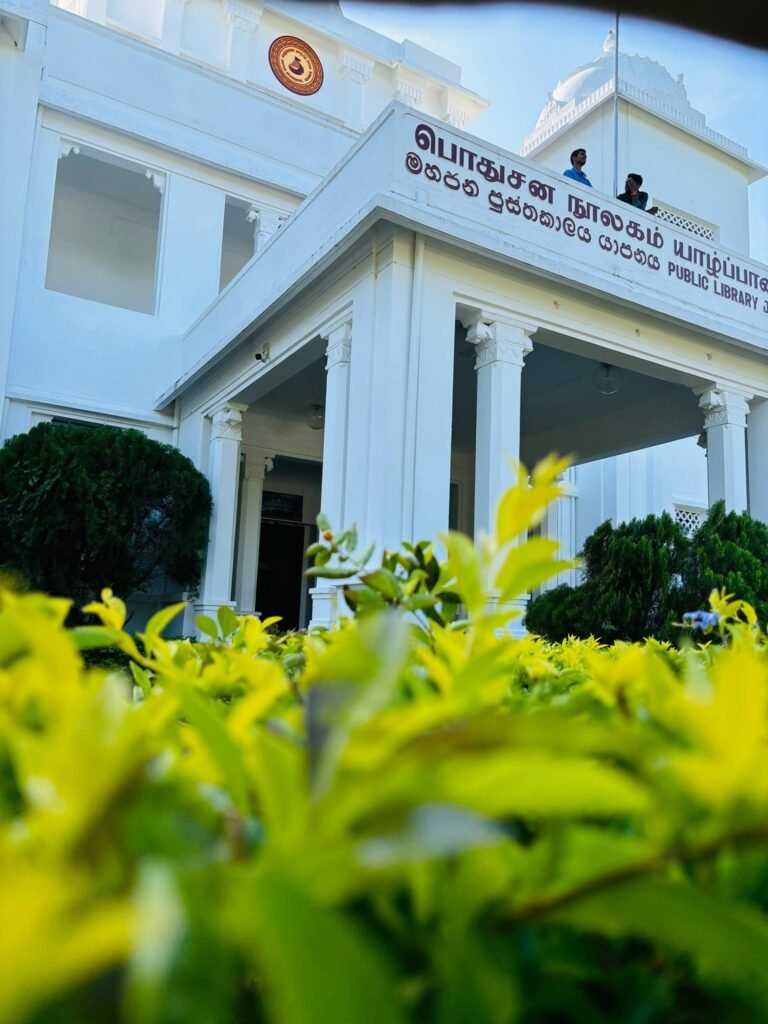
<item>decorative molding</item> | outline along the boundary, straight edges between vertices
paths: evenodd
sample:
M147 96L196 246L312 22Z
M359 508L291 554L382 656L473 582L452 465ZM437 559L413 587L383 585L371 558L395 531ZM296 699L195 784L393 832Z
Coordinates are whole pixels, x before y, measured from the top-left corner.
M351 360L352 330L352 321L350 317L343 321L334 323L321 334L321 338L327 342L326 351L326 367L327 371L338 365L348 364Z
M240 0L226 0L226 18L233 28L248 32L255 31L259 26L263 11L262 6L253 6Z
M420 108L423 101L423 90L411 82L399 76L395 77L395 85L394 94L396 100L414 109Z
M150 181L153 186L161 195L164 194L167 178L166 173L148 169L145 172L146 179Z
M71 154L78 155L80 154L80 145L70 140L62 139L60 142L58 157L59 160L65 158Z
M747 398L739 394L718 389L712 389L702 393L699 399L699 406L705 413L704 424L705 432L714 427L729 426L745 428L749 409Z
M260 207L254 203L250 207L246 215L246 221L254 226L255 252L259 250L282 226L288 215L273 209Z
M342 78L352 81L358 84L363 84L370 79L374 66L374 62L352 53L344 52L342 55L339 73Z
M243 476L246 481L255 480L264 480L266 473L271 472L274 467L274 459L277 453L266 453L262 450L253 451L249 451L247 446L244 446L244 467Z
M478 319L468 328L467 341L475 346L476 356L475 367L476 371L488 365L504 363L523 368L525 358L533 349L531 335L535 329L515 322L495 321L487 324L483 319Z
M242 438L243 414L247 406L232 403L228 403L211 414L211 433L210 438L211 442L225 440L240 442Z
M469 123L470 117L470 113L466 106L459 103L454 99L449 91L445 89L442 99L442 108L441 112L442 120L451 125L459 129L465 129Z

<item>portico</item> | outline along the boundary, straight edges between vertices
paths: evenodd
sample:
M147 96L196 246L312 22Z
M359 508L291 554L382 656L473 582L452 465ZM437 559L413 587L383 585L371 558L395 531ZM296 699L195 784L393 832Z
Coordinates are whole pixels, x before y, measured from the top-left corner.
M621 205L601 195L587 203L580 187L396 104L390 107L319 190L303 204L183 339L184 372L157 404L180 403L180 447L207 468L217 504L201 605L232 603L241 610L253 610L259 532L258 501L270 460L322 464L321 506L336 529L356 523L362 540L386 548L446 531L453 507L455 525L469 533L488 527L496 499L510 479L505 454L530 463L555 449L583 462L682 437L706 436L710 500L765 516L768 498L762 471L768 444L768 270L744 257L717 255L697 239L695 263L714 281L726 259L755 299L748 305L726 301L713 289L697 288L676 270L687 258L679 233L641 213L630 221ZM313 622L329 622L335 615L333 588L315 588ZM593 376L605 364L621 381L614 395L600 394ZM309 405L323 406L323 432L304 423ZM553 516L548 528L568 535L567 517ZM250 453L243 472L239 454L246 449L259 453L253 468Z

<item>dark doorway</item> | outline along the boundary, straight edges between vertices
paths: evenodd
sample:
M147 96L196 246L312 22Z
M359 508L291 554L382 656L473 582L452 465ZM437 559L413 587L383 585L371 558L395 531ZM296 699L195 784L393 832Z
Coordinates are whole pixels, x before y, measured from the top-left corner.
M301 599L301 587L306 541L306 526L302 523L282 522L263 519L261 529L256 605L261 617L282 616L279 630L298 629L300 625Z

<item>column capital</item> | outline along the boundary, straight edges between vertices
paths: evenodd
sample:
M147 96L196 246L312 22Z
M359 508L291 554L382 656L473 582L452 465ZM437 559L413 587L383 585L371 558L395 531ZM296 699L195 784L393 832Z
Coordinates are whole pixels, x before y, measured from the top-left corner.
M421 107L423 100L423 90L408 80L398 75L395 79L395 99L404 104L415 109Z
M226 403L211 413L211 441L218 440L227 440L240 441L242 437L242 414L248 407L235 403Z
M255 31L259 26L263 10L261 6L256 6L246 3L241 0L226 0L226 9L227 19L233 28L245 31Z
M441 113L442 119L452 126L462 129L466 129L469 119L469 111L467 107L456 94L447 88L443 90L441 108Z
M352 331L352 316L346 313L343 318L338 319L322 329L320 335L326 343L326 369L328 370L332 367L340 364L349 363L351 359Z
M350 80L359 84L363 84L370 79L374 66L374 62L357 54L345 51L342 55L339 69L339 73L342 78Z
M275 452L268 453L261 449L254 450L246 448L244 454L244 478L246 481L251 480L263 480L266 474L272 470L274 466Z
M749 411L749 407L747 399L744 395L720 389L715 388L703 392L699 398L699 406L705 414L704 424L705 430L720 426L731 426L746 427L746 418Z
M479 317L469 326L467 341L474 345L476 350L475 370L492 363L507 363L522 367L525 358L533 349L531 334L535 331L535 327L520 322L496 320L489 323Z

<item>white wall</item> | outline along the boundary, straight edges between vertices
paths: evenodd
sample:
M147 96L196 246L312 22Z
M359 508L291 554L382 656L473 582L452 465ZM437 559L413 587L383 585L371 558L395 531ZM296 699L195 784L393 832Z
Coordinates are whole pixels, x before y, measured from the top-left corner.
M576 541L579 551L588 536L607 518L616 524L666 511L673 515L677 505L706 509L708 505L706 454L693 437L607 459L575 466L575 480L578 491L576 502Z

